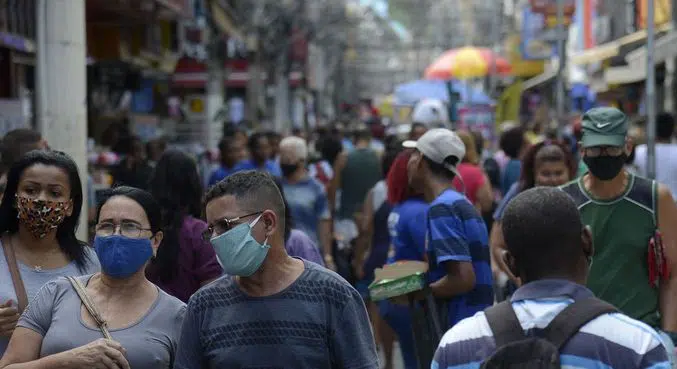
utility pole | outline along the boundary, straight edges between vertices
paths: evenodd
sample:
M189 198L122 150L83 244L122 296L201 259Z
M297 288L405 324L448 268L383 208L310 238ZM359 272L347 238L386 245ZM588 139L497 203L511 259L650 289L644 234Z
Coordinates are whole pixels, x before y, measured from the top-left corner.
M496 96L498 81L497 59L500 49L500 45L502 33L503 6L503 2L499 1L497 5L497 9L495 13L495 18L493 24L492 41L493 51L494 57L492 58L490 78L490 86L489 91L492 97L499 97Z
M207 34L207 41L208 49L206 62L207 66L206 100L206 109L205 120L202 132L202 141L206 149L210 149L216 147L222 135L223 129L223 124L221 111L224 106L224 85L225 79L224 62L221 57L223 48L223 40L217 30L215 25L211 22L201 22L206 25L205 30Z
M83 204L77 236L82 240L88 240L88 223L87 188L88 180L86 143L87 139L86 52L85 0L39 0L37 4L37 81L36 85L37 99L37 124L40 131L53 149L65 152L72 157L78 167L83 189Z
M557 50L559 62L558 63L557 79L556 102L557 127L558 131L558 137L563 138L565 125L565 110L566 88L564 78L567 57L566 54L565 42L567 37L567 33L565 25L564 12L564 5L565 0L557 0Z
M647 118L647 174L649 178L654 179L656 172L656 162L655 151L656 131L655 82L655 69L654 60L655 38L655 0L647 0L647 17L646 21L647 31L647 41L646 46L647 50L646 57L646 88L645 99Z

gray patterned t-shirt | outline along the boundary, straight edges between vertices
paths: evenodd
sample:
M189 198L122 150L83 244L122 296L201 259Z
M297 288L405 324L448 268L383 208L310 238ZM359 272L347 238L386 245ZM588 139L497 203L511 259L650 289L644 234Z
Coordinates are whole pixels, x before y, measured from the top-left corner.
M252 297L244 294L231 276L225 276L205 287L191 297L182 329L175 369L237 368L242 369L327 369L331 368L352 369L379 369L374 340L365 306L359 293L338 275L314 263L305 261L305 269L299 278L286 289L275 295L264 297Z

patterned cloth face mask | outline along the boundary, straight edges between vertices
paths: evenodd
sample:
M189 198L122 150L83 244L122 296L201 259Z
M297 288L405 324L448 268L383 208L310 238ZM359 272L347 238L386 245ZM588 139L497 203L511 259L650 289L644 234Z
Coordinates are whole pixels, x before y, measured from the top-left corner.
M17 217L20 223L26 226L32 235L36 238L42 239L53 230L64 222L69 205L69 201L53 201L34 199L16 195L18 216Z

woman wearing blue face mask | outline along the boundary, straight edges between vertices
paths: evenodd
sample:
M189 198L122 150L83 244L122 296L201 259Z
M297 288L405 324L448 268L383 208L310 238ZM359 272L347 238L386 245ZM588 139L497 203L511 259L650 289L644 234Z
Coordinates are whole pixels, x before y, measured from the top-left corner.
M21 368L56 367L110 369L126 369L130 368L161 369L172 368L180 329L186 306L179 300L167 294L146 279L145 268L162 242L160 207L150 194L142 190L129 187L120 187L112 190L110 195L98 208L94 248L101 264L101 273L68 279L62 278L48 283L40 290L18 322L7 351L0 362L0 368Z

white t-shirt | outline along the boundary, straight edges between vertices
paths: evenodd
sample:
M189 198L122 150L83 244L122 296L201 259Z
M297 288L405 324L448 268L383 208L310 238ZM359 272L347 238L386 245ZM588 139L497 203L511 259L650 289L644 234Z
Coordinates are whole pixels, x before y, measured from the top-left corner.
M660 183L666 185L671 191L673 198L677 199L677 144L656 143L656 180ZM647 146L643 144L636 147L635 154L634 164L637 168L637 171L640 176L647 176Z

